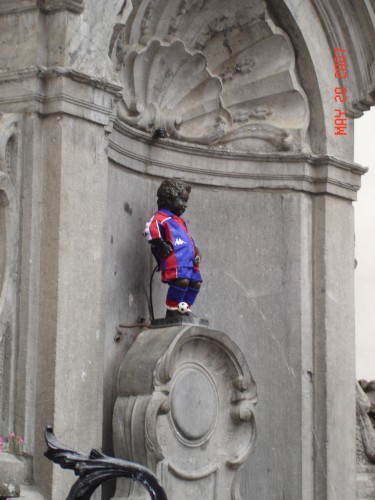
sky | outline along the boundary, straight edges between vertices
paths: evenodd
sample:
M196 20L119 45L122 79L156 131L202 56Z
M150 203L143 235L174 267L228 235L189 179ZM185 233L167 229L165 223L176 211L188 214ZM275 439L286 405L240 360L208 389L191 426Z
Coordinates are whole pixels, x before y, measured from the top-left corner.
M355 297L356 347L357 379L375 380L375 375L375 108L367 112L360 118L355 120L355 162L370 168L362 178L362 186L358 193L358 200L354 203L355 211L355 234L357 267L355 273Z

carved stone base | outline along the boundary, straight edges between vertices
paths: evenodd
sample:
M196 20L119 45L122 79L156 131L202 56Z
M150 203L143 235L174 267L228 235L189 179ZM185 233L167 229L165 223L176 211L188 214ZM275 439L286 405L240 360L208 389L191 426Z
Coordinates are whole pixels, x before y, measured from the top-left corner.
M199 498L216 500L239 499L237 473L249 456L255 436L255 423L253 411L256 400L256 386L243 355L237 346L223 333L200 326L185 323L177 326L156 328L142 332L124 358L121 365L118 378L118 397L115 405L113 421L115 452L118 457L129 459L145 465L155 472L165 489L169 499L183 498L187 500ZM118 484L116 498L144 499L144 492L133 484Z

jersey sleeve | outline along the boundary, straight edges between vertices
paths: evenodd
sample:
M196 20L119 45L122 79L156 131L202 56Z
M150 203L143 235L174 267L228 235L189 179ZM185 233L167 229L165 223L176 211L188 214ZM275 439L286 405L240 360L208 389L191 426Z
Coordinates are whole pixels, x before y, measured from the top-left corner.
M147 222L143 234L147 241L151 242L152 240L162 238L161 231L160 232L159 222L155 216L153 216L151 220Z

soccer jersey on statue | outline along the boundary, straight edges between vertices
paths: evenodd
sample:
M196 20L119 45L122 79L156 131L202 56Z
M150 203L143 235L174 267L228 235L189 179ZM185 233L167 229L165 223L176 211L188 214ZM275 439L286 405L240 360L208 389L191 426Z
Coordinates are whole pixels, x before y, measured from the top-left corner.
M193 260L195 256L195 244L188 231L185 221L176 215L165 209L162 209L157 211L150 221L146 225L144 235L150 243L152 240L161 238L172 246L173 252L165 259L158 258L162 271L183 267L194 268Z

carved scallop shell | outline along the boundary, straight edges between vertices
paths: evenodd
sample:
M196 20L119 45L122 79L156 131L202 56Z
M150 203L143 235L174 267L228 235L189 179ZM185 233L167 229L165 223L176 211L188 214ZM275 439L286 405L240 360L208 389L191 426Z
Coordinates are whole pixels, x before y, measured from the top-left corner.
M124 58L124 64L120 76L124 85L123 100L119 103L118 116L127 123L148 131L154 131L158 129L165 129L171 137L181 140L209 143L222 136L231 121L230 115L221 105L222 84L219 78L211 76L207 70L205 57L201 54L189 54L182 43L178 41L163 44L158 40L153 40L145 47L137 47L128 51Z
M307 98L297 79L293 48L286 34L273 23L262 1L254 1L250 8L246 0L235 0L229 5L225 0L135 0L130 15L116 45L116 52L120 79L124 85L124 97L119 109L119 117L127 123L146 131L152 132L159 128L165 128L171 138L204 144L222 144L231 149L258 151L275 151L302 148L309 122L309 112Z

